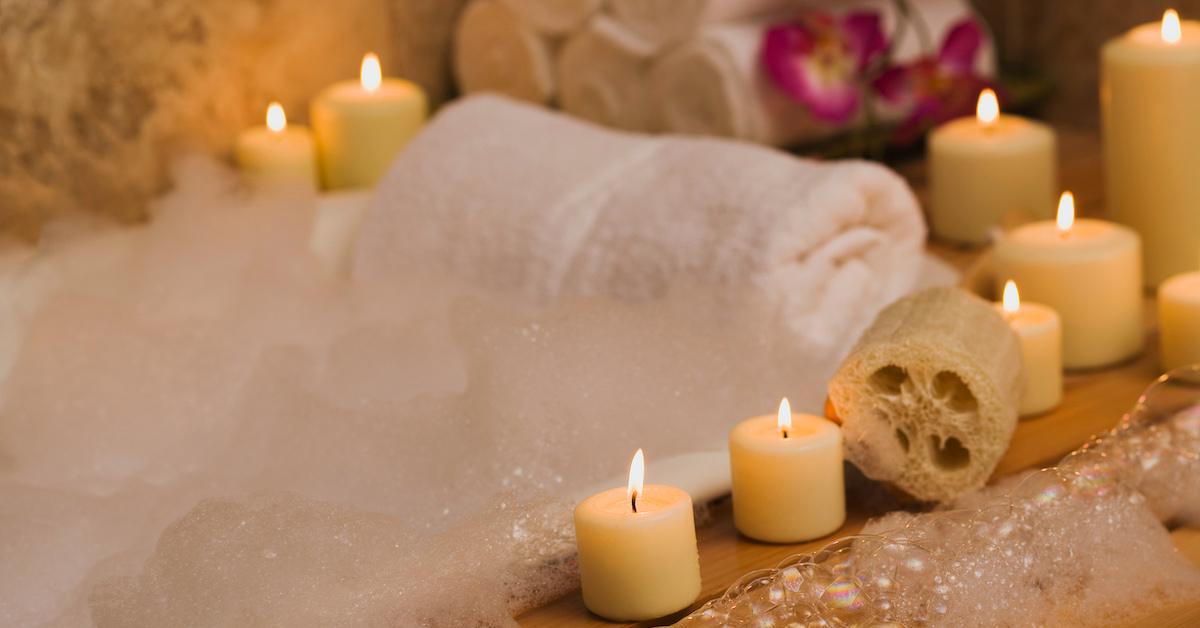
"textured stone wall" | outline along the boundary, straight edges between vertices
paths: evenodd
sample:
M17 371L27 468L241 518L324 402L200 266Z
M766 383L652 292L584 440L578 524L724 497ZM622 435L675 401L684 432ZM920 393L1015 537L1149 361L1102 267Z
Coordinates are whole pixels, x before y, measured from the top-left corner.
M449 94L448 37L461 0L0 0L0 231L33 238L46 220L59 213L82 209L133 222L146 216L147 200L170 184L164 171L171 154L189 147L226 152L238 130L259 122L269 100L281 100L293 120L307 119L307 102L316 91L332 81L356 76L361 55L368 49L381 53L387 73L417 79L437 101Z

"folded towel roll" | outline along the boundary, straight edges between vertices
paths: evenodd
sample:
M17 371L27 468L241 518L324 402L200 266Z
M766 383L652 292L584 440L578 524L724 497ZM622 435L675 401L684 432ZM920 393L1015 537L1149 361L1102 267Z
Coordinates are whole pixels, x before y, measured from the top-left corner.
M677 283L702 283L763 296L773 318L807 347L845 347L885 304L911 289L923 258L924 225L914 196L901 178L883 166L860 161L820 162L801 159L761 146L708 138L652 137L607 130L563 115L500 98L479 95L448 106L409 144L380 184L358 239L354 274L364 281L386 281L425 263L493 289L522 293L543 303L571 295L601 295L633 300L659 297Z
M847 125L833 125L814 119L804 105L790 99L768 77L762 64L761 51L763 35L769 24L782 21L787 17L775 16L769 19L715 24L702 27L689 41L661 57L652 67L649 79L664 129L671 132L739 138L779 146L818 141L845 130ZM966 0L928 0L911 6L932 39L929 44L935 47L954 24L974 14ZM880 14L885 32L897 34L900 17L890 0L853 0L837 6L838 13L854 10L873 10ZM892 60L896 64L910 63L929 51L923 48L915 27L909 25L898 38ZM994 52L990 41L985 41L974 70L980 76L993 76L995 71ZM886 105L876 100L876 120L896 123L905 113L904 109ZM792 10L828 10L827 6L810 1L792 3ZM847 124L853 126L865 124L861 116Z
M784 11L798 4L796 0L609 0L610 11L634 33L662 48L685 41L696 31L709 24L734 21L745 18Z
M553 36L567 35L579 29L594 14L601 8L603 0L501 0L539 32Z
M474 0L462 13L457 26L454 44L454 70L458 85L464 93L494 92L532 103L547 104L551 102L555 93L552 50L548 42L534 31L520 16L498 0Z
M566 41L558 61L558 80L561 108L575 116L615 128L638 131L655 131L657 126L657 114L649 91L648 76L654 48L626 30L614 20L605 16L597 16L590 21L585 28Z

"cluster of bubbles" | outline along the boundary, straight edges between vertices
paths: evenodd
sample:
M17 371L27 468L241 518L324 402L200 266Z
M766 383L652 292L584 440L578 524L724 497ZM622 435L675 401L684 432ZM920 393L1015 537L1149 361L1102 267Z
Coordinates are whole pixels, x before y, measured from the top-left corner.
M841 539L812 554L793 555L776 567L747 573L725 592L677 624L689 628L713 626L766 628L771 626L1016 625L1100 623L1182 599L1193 599L1200 590L1200 573L1174 550L1166 525L1200 522L1200 365L1174 371L1152 384L1115 429L1092 440L1052 468L1030 473L964 498L944 509L922 514L894 513L869 524L860 535Z

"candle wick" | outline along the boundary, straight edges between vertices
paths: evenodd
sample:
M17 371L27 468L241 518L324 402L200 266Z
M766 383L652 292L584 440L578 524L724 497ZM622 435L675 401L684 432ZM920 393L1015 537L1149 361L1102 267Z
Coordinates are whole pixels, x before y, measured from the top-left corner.
M638 492L634 491L631 496L631 504L633 513L637 513L637 493Z
M786 439L788 438L788 430L785 428L781 430L783 438Z

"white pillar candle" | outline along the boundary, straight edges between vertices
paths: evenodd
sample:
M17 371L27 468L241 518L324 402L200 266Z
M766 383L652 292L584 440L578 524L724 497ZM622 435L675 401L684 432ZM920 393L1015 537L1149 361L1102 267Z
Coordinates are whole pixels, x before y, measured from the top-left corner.
M1200 363L1200 272L1191 272L1173 277L1161 284L1158 290L1158 312L1162 369L1166 371L1183 366Z
M1025 378L1023 393L1019 406L1019 415L1030 416L1044 413L1056 407L1061 403L1063 391L1062 362L1062 335L1060 318L1054 310L1041 304L1021 301L1016 284L1010 280L1005 284L1001 302L995 306L1017 334L1021 344Z
M377 182L400 150L422 127L427 115L427 100L422 88L408 81L383 77L378 57L372 53L364 57L360 73L360 81L339 82L323 90L311 104L311 119L318 143L322 184L328 189L371 187Z
M737 529L746 536L768 542L789 543L815 539L829 534L840 528L845 519L842 434L837 426L824 418L804 414L793 416L785 398L781 403L778 415L765 415L745 420L732 429L729 440L734 518Z
M999 281L1011 279L1017 283L1028 298L1053 308L1061 318L1063 333L1063 363L1066 368L1075 369L1098 367L1119 362L1138 353L1144 344L1143 299L1141 276L1141 242L1136 233L1125 227L1101 220L1074 219L1074 198L1066 191L1060 200L1057 221L1042 221L1021 226L1008 233L997 243L994 254L995 275Z
M610 489L587 498L576 507L574 517L583 598L587 609L598 615L614 621L639 621L657 618L682 610L694 602L702 589L691 499L686 492L672 486L644 484L644 459L640 448L633 458L628 487Z
M1168 10L1161 22L1144 24L1107 43L1102 50L1101 99L1105 161L1106 200L1114 219L1135 229L1145 242L1144 282L1152 288L1171 275L1195 269L1200 255L1200 178L1194 169L1200 162L1200 117L1196 109L1200 99L1200 21L1180 21L1177 13Z
M1049 215L1057 187L1055 132L1048 126L1019 116L1000 113L995 93L987 88L979 96L976 116L955 119L935 129L929 137L929 165L930 187L929 214L932 231L939 238L957 243L978 244L990 241L997 228L1005 224L1014 224L1040 218L1053 218Z
M240 134L235 145L235 160L240 169L257 182L296 182L315 187L317 174L315 144L311 133L306 127L288 124L285 111L279 103L272 102L268 107L265 126L252 128Z

